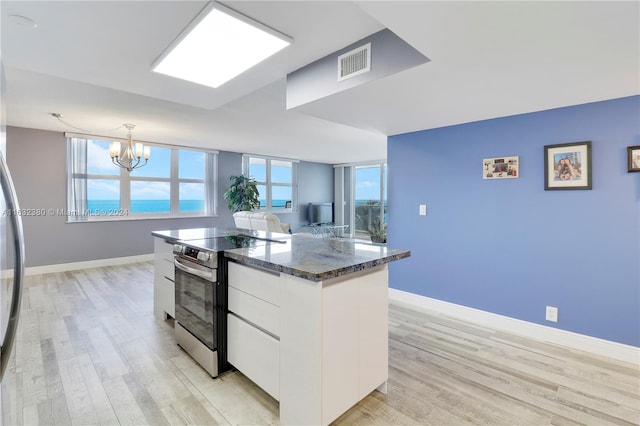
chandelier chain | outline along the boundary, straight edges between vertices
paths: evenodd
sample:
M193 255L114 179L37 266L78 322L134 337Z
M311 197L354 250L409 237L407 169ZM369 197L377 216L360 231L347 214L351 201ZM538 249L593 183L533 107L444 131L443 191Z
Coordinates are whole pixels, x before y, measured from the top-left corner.
M150 157L151 147L140 143L133 144L132 131L136 126L130 123L125 123L115 128L101 131L97 133L113 132L123 128L128 130L127 140L123 149L120 142L116 141L112 142L109 149L109 154L113 164L125 169L130 172L135 169L146 165ZM87 134L95 134L96 132L78 127L64 121L61 114L57 113L51 113L49 114L67 126Z
M69 127L84 133L91 134L102 133L113 132L121 129L126 126L124 124L117 127L111 129L99 130L90 130L81 128L73 125L62 119L62 115L58 113L50 113L51 116L55 118L60 122Z

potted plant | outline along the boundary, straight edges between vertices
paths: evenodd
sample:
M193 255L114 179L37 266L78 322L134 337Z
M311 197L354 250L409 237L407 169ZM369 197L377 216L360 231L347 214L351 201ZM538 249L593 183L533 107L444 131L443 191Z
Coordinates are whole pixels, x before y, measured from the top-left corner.
M230 188L223 194L224 198L228 203L228 207L231 211L233 213L240 211L250 211L260 207L259 194L255 179L242 175L237 176L230 176L229 180L232 182Z
M370 237L372 242L377 243L386 243L387 237L387 230L386 223L382 222L378 217L373 222L369 230Z

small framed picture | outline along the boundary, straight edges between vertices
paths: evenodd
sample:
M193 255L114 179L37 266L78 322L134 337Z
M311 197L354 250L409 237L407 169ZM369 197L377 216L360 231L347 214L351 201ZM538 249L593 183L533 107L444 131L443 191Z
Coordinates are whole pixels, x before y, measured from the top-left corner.
M592 189L591 174L591 141L570 143L544 146L544 152L545 190L562 190L579 189L588 190Z
M488 180L510 178L519 178L519 156L512 156L510 157L488 158L483 160L483 179Z
M640 172L640 146L631 146L627 148L628 164L628 172Z

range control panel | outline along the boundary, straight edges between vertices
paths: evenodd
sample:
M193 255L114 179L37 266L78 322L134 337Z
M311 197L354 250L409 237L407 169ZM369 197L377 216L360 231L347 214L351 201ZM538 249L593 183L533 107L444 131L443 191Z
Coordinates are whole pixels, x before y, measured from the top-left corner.
M192 247L176 244L173 251L175 255L176 254L189 258L203 262L207 263L211 261L215 256L215 254L204 250L197 249Z

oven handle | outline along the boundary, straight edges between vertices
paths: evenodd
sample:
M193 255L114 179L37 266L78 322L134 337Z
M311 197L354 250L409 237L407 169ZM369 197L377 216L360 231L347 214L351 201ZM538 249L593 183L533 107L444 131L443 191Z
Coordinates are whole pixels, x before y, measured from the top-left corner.
M174 259L174 264L176 268L182 271L210 281L212 281L212 274L211 270L207 271L202 270L190 267L179 261L179 257Z

